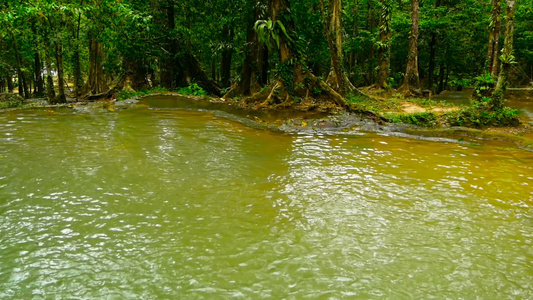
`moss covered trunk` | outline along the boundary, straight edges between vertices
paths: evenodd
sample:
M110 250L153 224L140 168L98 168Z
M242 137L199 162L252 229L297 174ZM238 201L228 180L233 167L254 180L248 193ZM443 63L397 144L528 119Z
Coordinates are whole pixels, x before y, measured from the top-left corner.
M388 0L380 0L381 8L381 12L379 22L379 40L378 49L379 69L377 85L380 88L385 88L389 77L390 63L390 41L392 37L391 24L392 14L391 7Z
M501 64L499 74L495 89L492 97L491 98L491 105L493 109L501 109L504 105L504 94L510 69L511 66L515 61L513 54L514 23L515 18L516 6L516 0L508 0L506 4L506 24L504 45L501 57L500 56Z
M493 76L497 76L498 74L499 67L498 63L499 59L499 42L501 22L501 0L492 0L492 10L491 21L489 27L489 36L487 56L487 71Z

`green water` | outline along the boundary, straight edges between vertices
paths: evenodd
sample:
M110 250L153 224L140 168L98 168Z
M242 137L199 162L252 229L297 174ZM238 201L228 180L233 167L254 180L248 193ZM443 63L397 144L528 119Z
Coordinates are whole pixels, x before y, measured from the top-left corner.
M355 136L284 134L250 128L206 112L140 109L113 113L74 113L69 110L9 112L0 113L0 299L240 299L307 299L376 298L401 299L533 299L533 153L490 145L474 146L407 139L370 134Z

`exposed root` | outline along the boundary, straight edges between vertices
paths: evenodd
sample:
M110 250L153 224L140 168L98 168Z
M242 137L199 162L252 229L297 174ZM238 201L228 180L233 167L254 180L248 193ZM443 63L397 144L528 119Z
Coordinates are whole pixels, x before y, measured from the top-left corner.
M292 106L294 103L294 101L292 101L292 97L287 93L285 100L285 101L276 106L276 108L286 108Z
M415 89L410 85L407 83L405 83L397 89L397 92L406 97L421 97L422 95L422 93L420 89Z
M264 108L269 106L275 103L276 101L277 95L279 95L283 87L283 85L280 81L276 81L276 82L272 88L271 87L270 92L267 98L261 104L256 107L259 108Z

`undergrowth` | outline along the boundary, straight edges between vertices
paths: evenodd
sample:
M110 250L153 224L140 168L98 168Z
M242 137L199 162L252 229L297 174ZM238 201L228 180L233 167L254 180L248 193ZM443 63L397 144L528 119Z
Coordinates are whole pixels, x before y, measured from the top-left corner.
M151 89L144 89L134 92L121 91L117 97L120 101L138 97L140 97L155 93L165 93L170 91L163 87L155 87ZM174 90L177 92L184 95L203 96L207 96L207 92L201 87L197 83L193 83L188 86Z
M447 122L452 126L462 126L480 128L491 126L518 126L520 123L517 117L519 113L516 109L505 107L497 110L489 109L486 104L473 100L474 103L470 106L453 112L449 112L446 116ZM486 102L491 100L482 100Z
M198 84L194 83L193 83L188 86L189 87L180 88L178 91L178 93L186 95L203 96L207 96L207 92L201 87Z
M518 110L504 106L505 101L504 96L502 91L495 93L494 88L497 80L487 73L476 78L476 87L474 95L469 106L455 112L447 113L447 122L452 126L463 126L481 128L491 126L517 126L521 123L518 118Z
M22 97L19 96L14 94L0 94L0 109L22 107L23 105L23 101Z
M352 107L352 109L361 110L365 110L380 114L386 111L401 111L401 100L394 98L389 98L376 100L366 96L350 94L345 97L347 101Z
M431 128L439 126L439 121L438 117L435 113L429 112L419 112L421 113L399 114L386 114L387 117L395 123L399 123L410 124L422 127L427 127Z

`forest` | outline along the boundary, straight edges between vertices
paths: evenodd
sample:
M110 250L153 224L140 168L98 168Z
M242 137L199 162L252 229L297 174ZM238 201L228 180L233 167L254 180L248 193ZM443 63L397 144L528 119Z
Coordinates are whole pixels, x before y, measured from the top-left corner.
M0 92L16 92L25 98L45 97L53 103L64 103L68 99L98 99L153 89L175 90L186 87L189 92L227 98L247 98L259 103L259 108L274 104L297 102L304 98L326 99L336 105L347 107L350 95L361 93L360 87L367 87L367 92L386 91L412 96L420 96L482 85L480 98L486 97L492 111L503 107L502 92L506 86L527 87L533 83L533 2L529 0L431 0L424 1L356 0L286 0L232 1L160 0L140 1L118 0L45 0L27 1L7 0L0 7Z
M0 5L0 299L533 299L533 0L1 0Z

